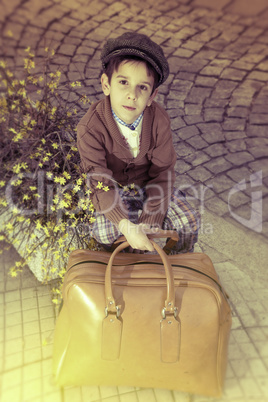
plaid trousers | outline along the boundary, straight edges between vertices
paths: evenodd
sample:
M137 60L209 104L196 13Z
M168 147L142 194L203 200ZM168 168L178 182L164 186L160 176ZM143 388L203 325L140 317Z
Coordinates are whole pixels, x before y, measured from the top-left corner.
M198 232L200 221L199 215L187 201L185 195L182 191L174 189L171 198L163 223L162 229L167 230L174 230L178 232L179 236L179 240L173 249L173 253L192 252L197 241L198 237ZM106 246L111 246L122 234L114 224L110 221L102 213L95 213L95 222L90 227L90 231L89 235L94 238L97 242ZM119 193L123 203L127 207L129 215L129 220L134 223L138 223L138 219L143 207L146 197L145 189L141 189L141 193L137 199L135 191L134 189L119 189Z

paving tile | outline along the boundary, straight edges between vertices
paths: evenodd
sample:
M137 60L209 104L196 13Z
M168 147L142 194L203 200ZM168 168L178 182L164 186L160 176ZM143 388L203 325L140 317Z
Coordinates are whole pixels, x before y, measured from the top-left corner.
M157 402L165 401L166 402L174 402L173 393L171 391L163 389L155 389L154 392L156 399ZM121 399L121 396L120 397Z
M100 388L96 386L86 387L88 386L83 386L82 388L81 386L81 391L83 399L84 400L92 401L96 401L100 399L101 398L100 389Z
M120 394L120 402L137 402L139 401L136 392L129 392L131 393Z
M8 354L8 356L6 352L5 357L3 360L4 369L7 371L15 369L22 366L23 364L23 355L21 351L17 352L19 353L14 352L16 353ZM5 345L5 351L6 349L6 343Z
M23 384L23 400L31 400L41 398L42 390L42 384L41 378L38 378L31 381L25 382Z
M137 391L138 401L141 402L157 402L157 400L154 391L151 389L142 389Z

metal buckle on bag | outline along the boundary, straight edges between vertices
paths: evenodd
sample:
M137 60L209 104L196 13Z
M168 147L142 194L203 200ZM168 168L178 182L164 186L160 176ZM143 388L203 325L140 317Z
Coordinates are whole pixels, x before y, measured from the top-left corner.
M119 306L115 306L116 310L116 317L119 318L121 313ZM106 318L108 315L108 309L109 308L105 307L105 312Z
M165 306L162 310L162 316L164 320L166 317L166 308ZM176 307L174 307L174 317L176 318L178 314L178 308Z

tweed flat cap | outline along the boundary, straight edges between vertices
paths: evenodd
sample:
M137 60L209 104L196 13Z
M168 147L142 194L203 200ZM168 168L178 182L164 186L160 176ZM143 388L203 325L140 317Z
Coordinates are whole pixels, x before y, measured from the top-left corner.
M158 86L164 82L168 78L169 72L169 68L168 63L164 55L162 48L145 35L133 32L127 32L120 36L112 39L108 39L102 50L101 55L102 66L105 71L107 65L110 59L115 56L135 56L145 60L150 63L159 75L159 81L157 85Z

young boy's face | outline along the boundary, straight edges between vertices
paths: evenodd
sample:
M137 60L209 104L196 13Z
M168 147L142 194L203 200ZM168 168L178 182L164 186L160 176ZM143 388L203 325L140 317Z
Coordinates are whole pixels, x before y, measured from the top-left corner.
M157 89L152 93L154 82L153 76L148 75L146 64L144 62L128 60L130 61L125 61L120 64L118 70L113 72L110 84L106 74L103 74L101 79L103 92L106 96L110 95L111 106L116 115L127 124L133 123L144 110L146 106L150 106L157 93Z

